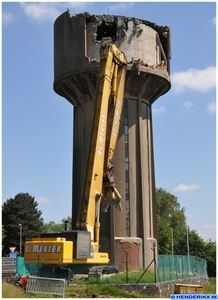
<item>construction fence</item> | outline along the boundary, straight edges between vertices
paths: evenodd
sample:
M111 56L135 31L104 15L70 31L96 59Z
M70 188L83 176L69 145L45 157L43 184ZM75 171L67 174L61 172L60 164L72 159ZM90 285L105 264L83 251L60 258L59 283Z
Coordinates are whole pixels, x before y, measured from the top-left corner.
M12 274L12 275L16 274L16 258L4 257L2 259L2 273L3 277L5 275Z
M207 269L207 263L205 259L196 256L182 255L159 255L157 256L156 267L156 282L161 282L178 279L194 277L199 277L208 278Z
M152 262L148 270L153 270L154 272L153 276L145 276L148 269L140 270L142 275L143 281L149 283L161 282L193 277L199 277L208 278L207 269L207 264L206 260L196 256L180 255L160 255L160 254L156 256L156 260ZM69 265L65 267L59 266L52 266L37 264L26 264L26 268L31 276L35 276L53 278L60 278L65 279L69 281L76 274L88 274L89 272L90 266L84 265ZM131 272L131 257L129 254L126 264L126 270L123 270L124 273ZM138 282L142 282L141 278Z
M2 257L2 281L5 282L10 282L12 279L16 274L16 258L4 257Z
M66 294L66 290L67 282L65 279L61 279L49 278L42 277L28 276L28 278L26 288L26 292L29 293L45 294L60 295L64 298L65 298Z

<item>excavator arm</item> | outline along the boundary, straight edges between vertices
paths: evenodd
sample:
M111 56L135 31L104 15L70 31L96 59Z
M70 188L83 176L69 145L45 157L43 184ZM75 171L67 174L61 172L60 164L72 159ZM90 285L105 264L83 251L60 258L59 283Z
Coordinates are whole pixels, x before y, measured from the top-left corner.
M115 187L115 181L112 173L113 167L113 158L119 130L123 103L124 87L127 61L123 52L121 52L111 40L107 40L102 43L100 54L100 63L96 91L96 98L94 112L91 135L90 145L88 155L86 175L81 205L77 220L77 227L83 230L91 232L91 240L97 244L99 241L99 232L100 224L99 220L101 200L103 199L103 205L107 208L110 203L115 203L121 210L120 200L120 196Z
M114 152L118 135L122 109L126 68L127 61L124 54L113 44L111 40L105 40L102 45L100 52L100 58L99 73L97 83L95 105L87 164L87 168L85 171L85 181L80 208L77 220L77 229L55 233L41 233L39 238L34 238L30 241L26 241L24 253L25 263L30 264L56 265L83 264L105 264L109 262L108 253L99 252L99 235L100 225L99 218L101 201L106 210L111 202L121 209L120 198L121 198L115 187L115 182L112 171L114 166L113 161Z

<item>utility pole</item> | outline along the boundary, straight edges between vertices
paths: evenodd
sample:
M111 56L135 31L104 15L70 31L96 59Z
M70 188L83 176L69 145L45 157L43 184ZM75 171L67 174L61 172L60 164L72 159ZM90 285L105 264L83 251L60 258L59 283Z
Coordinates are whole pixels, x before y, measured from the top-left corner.
M172 246L172 269L174 269L174 239L173 232L173 228L171 228L171 232Z
M19 224L20 228L20 254L22 254L22 224Z
M173 232L173 228L171 228L171 232L172 246L172 257L174 254L174 241Z
M188 225L187 216L186 218L186 224L187 238L187 248L188 262L188 272L190 272L190 257L189 254L190 256L189 249L189 234Z

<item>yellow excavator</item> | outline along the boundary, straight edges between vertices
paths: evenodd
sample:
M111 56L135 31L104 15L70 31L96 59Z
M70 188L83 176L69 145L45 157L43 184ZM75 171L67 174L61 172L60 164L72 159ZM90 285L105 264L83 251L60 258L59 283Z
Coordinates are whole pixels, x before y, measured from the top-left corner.
M120 124L122 111L126 71L127 61L125 56L109 38L103 40L100 51L99 73L97 81L94 114L91 134L89 151L82 198L77 219L77 226L76 230L70 230L59 233L42 233L39 238L34 238L30 241L25 241L24 254L25 264L59 265L76 264L108 264L109 260L108 253L99 252L100 213L100 209L107 211L109 204L114 204L118 209L122 209L120 201L121 197L115 186L115 181L113 175L113 169L114 165L113 160Z

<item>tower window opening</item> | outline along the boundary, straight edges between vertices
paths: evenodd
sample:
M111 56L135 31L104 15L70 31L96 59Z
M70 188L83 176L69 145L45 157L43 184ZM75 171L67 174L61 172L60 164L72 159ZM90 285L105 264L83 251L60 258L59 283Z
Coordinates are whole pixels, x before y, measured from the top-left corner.
M124 114L124 132L125 150L125 187L126 205L126 236L130 236L130 196L129 177L129 143L128 138L129 140L128 133L128 112L127 101L124 101L123 116Z
M114 43L116 41L117 31L117 26L116 22L107 22L103 20L101 24L97 27L97 35L96 40L100 41L102 38L109 37L111 38Z

